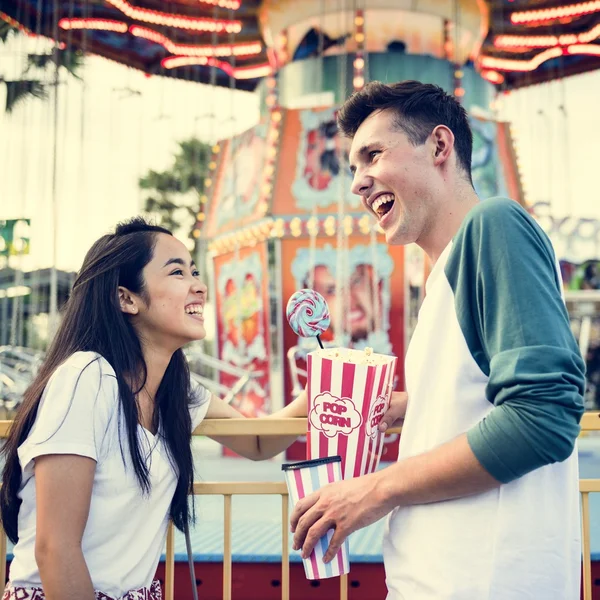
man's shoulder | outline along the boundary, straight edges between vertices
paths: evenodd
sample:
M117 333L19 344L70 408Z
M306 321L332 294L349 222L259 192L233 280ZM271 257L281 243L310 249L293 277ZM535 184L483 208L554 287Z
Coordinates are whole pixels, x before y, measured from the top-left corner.
M473 209L471 209L465 218L463 225L473 224L484 225L498 223L503 221L518 220L523 220L533 222L535 221L528 212L517 202L511 199L503 197L493 197L479 202Z
M464 219L454 241L457 245L473 243L477 245L485 239L489 243L507 244L515 249L522 244L528 245L533 244L537 246L545 253L550 250L551 244L546 235L532 215L516 201L501 197L496 197L481 201L471 209Z

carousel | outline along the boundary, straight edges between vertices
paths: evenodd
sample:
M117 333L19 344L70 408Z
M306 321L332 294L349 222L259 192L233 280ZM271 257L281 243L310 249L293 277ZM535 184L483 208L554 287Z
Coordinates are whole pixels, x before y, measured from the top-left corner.
M215 312L215 347L212 356L195 353L191 358L214 366L215 378L197 377L248 416L266 415L291 400L305 387L307 353L316 348L316 340L298 337L285 323L285 303L297 288L313 288L325 297L331 310L331 326L322 341L327 345L363 349L403 357L417 318L429 266L418 247L388 247L381 232L351 193L347 143L336 130L336 114L344 99L373 79L385 82L413 79L438 84L459 99L468 112L474 135L473 182L480 197L507 196L531 209L523 191L511 125L498 119L497 101L512 90L561 79L600 67L600 3L532 0L414 0L175 0L167 3L153 0L59 1L5 0L0 23L28 34L49 37L63 51L103 56L154 77L182 79L207 86L252 92L260 99L260 119L251 129L223 140L216 135L191 235L205 261ZM33 371L40 357L4 340L7 362L0 353L0 375L7 377L26 362ZM398 435L389 435L381 459L390 462L397 457ZM17 324L22 317L11 317L23 305L0 295L8 320ZM288 459L303 459L307 452L304 438L288 450ZM365 551L365 578L382 566ZM365 580L351 592L353 598L372 598ZM324 587L310 590L310 598L331 598ZM394 387L402 390L404 374L400 359Z

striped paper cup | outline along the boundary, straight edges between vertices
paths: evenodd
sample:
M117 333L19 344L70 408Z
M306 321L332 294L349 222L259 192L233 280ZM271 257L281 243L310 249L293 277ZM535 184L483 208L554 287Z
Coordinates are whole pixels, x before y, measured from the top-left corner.
M378 424L389 406L397 361L396 357L372 353L368 356L363 350L325 349L308 353L308 382L307 389L309 408L307 443L307 453L309 460L337 455L341 456L343 480L373 472L377 469L383 451L385 434L378 432Z
M301 499L320 488L332 482L341 480L341 458L337 456L286 464L282 465L293 507ZM345 540L333 560L328 563L323 563L323 558L334 532L331 528L318 542L308 558L303 560L306 577L310 580L328 578L346 574L350 571L348 539Z

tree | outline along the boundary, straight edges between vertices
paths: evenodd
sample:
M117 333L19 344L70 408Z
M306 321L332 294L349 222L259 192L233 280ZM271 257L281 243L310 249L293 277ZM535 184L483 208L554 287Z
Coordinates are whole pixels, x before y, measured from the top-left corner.
M200 204L200 200L205 190L205 182L208 172L208 167L212 151L211 146L194 137L177 143L179 148L175 156L171 167L167 170L159 172L151 170L139 180L140 188L149 192L144 204L146 212L156 214L161 225L175 232L180 232L181 236L190 237L194 245L194 256L197 256L200 246L200 240L191 237L191 232L195 223Z
M77 73L83 63L83 52L69 49L54 48L50 51L38 54L27 54L20 77L11 81L0 74L0 81L6 85L6 98L5 111L10 114L16 106L31 97L44 99L48 97L48 86L55 85L56 67L64 69L76 78L81 79ZM17 28L4 21L0 21L0 42L5 44L20 32Z

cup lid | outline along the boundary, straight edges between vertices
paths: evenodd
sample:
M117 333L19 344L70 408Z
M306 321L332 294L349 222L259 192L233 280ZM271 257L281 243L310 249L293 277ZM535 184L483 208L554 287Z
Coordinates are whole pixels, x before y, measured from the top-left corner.
M326 457L314 459L293 463L282 464L282 471L303 469L304 468L308 468L325 464L341 462L341 456L337 455L336 456Z

